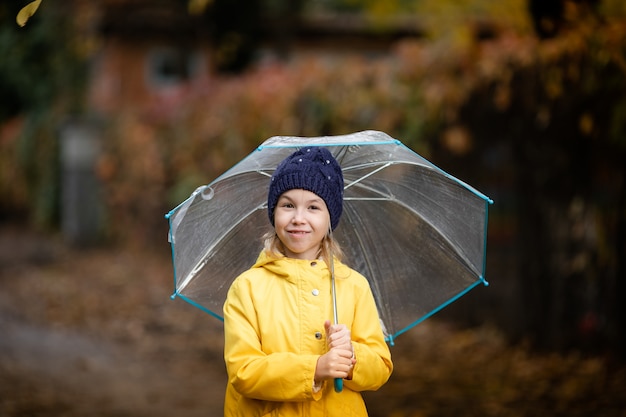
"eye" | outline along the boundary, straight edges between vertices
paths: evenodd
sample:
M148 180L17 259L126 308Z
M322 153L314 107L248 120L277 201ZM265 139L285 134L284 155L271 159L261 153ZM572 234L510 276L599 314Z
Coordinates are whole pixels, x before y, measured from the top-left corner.
M320 206L316 205L310 205L309 208L311 210L319 210L320 208Z

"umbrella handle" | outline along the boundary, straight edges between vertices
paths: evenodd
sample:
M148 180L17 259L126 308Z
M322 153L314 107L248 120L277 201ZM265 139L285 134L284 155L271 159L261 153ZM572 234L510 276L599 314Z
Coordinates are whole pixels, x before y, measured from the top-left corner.
M343 380L340 378L335 378L334 381L334 386L335 392L341 392L343 388Z

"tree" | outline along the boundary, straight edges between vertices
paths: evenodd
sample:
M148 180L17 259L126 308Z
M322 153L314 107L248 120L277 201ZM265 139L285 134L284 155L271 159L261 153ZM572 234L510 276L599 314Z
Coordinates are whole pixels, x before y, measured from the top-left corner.
M0 190L5 197L0 203L0 212L27 213L22 215L40 225L54 224L57 213L57 146L55 132L64 117L69 113L79 111L86 71L83 39L74 37L73 15L67 14L71 8L52 2L41 7L43 12L36 15L22 28L15 21L20 9L20 2L11 1L0 4L0 73L0 96L4 98L0 104L0 124L12 123L21 125L18 136L12 136L4 140L2 144L0 179Z

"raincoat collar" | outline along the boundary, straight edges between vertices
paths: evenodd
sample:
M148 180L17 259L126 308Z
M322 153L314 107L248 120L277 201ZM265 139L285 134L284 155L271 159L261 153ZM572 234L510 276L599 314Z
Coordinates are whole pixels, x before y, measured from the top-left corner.
M285 278L291 281L294 277L298 276L297 270L301 268L308 268L313 263L317 264L317 269L320 273L330 278L330 270L323 259L313 260L303 260L291 258L284 256L278 256L270 254L262 250L252 268L263 268L277 275ZM336 257L334 260L335 274L336 278L341 278L347 276L346 266L342 264Z

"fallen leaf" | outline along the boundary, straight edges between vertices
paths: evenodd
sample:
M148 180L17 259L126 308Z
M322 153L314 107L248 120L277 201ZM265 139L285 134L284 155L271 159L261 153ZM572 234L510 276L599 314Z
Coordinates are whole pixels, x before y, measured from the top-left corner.
M16 18L17 24L23 28L27 22L30 18L36 12L40 5L42 0L35 0L23 7L19 12Z

